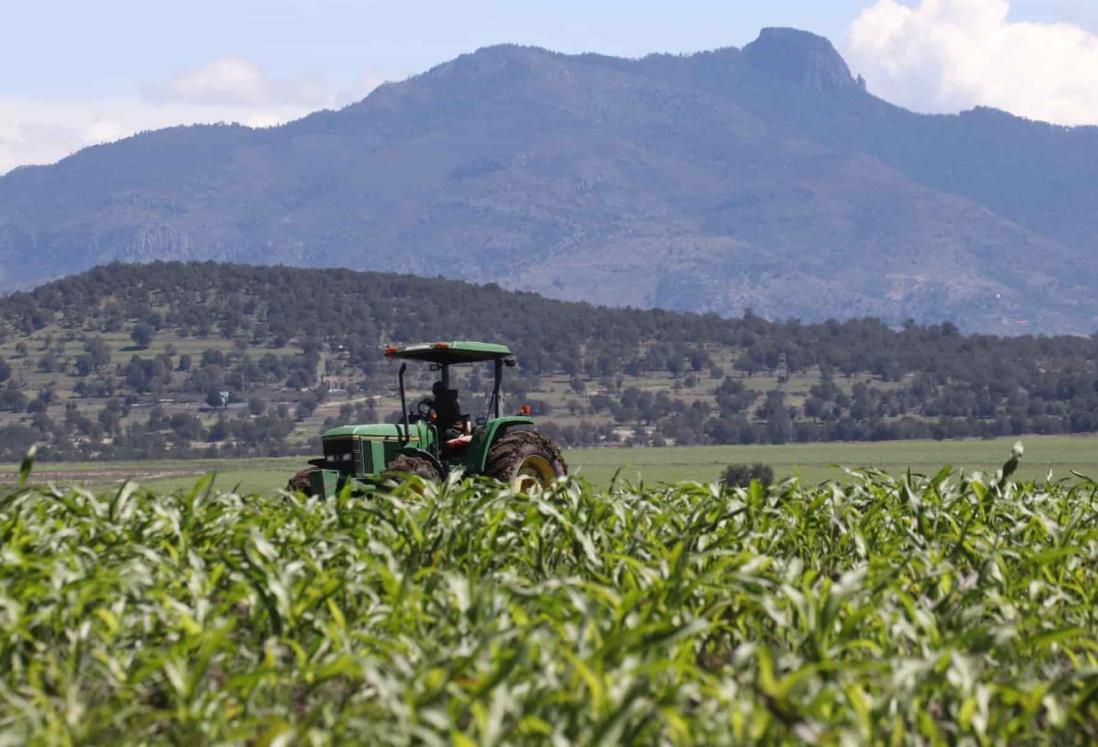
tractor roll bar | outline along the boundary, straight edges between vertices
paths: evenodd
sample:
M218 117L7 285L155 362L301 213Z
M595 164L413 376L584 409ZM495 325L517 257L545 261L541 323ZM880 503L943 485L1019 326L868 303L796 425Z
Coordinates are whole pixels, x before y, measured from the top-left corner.
M500 416L501 407L500 394L502 379L503 360L498 358L494 362L494 385L492 397L492 404L494 407L494 417L498 419Z
M406 401L404 378L407 366L407 363L402 363L398 373L399 388L404 430L403 439L406 442L410 440L410 429L409 416Z

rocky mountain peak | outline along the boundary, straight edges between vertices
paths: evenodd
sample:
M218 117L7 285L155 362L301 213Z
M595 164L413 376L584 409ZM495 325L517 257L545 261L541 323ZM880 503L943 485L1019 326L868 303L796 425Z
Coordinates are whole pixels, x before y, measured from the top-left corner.
M764 28L756 40L744 47L743 51L746 58L753 67L800 86L825 91L834 91L859 87L858 83L852 76L846 63L828 39L808 32L790 28Z

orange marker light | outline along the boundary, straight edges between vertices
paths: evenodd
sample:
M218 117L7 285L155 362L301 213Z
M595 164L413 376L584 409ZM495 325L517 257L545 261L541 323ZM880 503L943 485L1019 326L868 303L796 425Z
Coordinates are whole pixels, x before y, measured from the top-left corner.
M390 357L396 354L398 349L393 346L389 346L384 349L384 354L386 357Z
M437 342L433 345L435 349L447 349L451 346L447 343L443 342Z
M532 409L530 405L524 403L519 409L519 414L521 415L528 416L532 414Z

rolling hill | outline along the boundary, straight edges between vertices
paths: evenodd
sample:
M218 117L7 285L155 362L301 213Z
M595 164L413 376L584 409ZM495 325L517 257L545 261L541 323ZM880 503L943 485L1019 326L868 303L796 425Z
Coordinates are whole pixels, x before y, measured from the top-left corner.
M0 178L0 286L12 290L110 261L201 260L344 267L451 277L600 303L738 315L747 307L766 317L816 319L878 316L888 322L955 320L963 329L1004 333L1047 331L1090 334L1098 324L1098 128L1058 128L983 109L949 117L906 112L868 94L827 40L797 30L768 29L746 48L629 60L505 45L477 50L401 83L386 84L360 103L262 131L231 125L170 128L83 150L53 166L20 168Z
M205 263L152 262L108 265L0 298L0 460L16 460L35 442L41 458L86 460L273 455L312 451L319 431L333 425L399 417L395 364L381 355L389 343L453 339L504 341L516 352L519 366L506 376L505 409L531 404L542 428L566 445L740 444L1098 433L1098 337L962 335L951 323L891 329L874 318L813 324L594 306L457 281L380 273ZM454 374L466 412L483 414L491 376L484 366ZM412 402L429 390L434 374L421 365L407 371Z

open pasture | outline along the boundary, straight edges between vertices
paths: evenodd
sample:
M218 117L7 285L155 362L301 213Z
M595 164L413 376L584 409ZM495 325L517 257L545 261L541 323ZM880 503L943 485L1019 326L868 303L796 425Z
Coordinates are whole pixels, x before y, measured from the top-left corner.
M915 473L932 474L945 463L968 472L996 470L1016 439L917 441L797 444L787 445L575 449L564 452L572 472L601 487L609 486L616 472L621 482L653 484L687 481L707 482L717 479L728 464L762 462L772 466L777 479L793 476L810 485L827 480L849 481L841 466L876 468L898 476L910 468ZM220 489L262 492L283 488L289 476L301 468L308 457L282 457L238 460L175 460L105 463L37 463L33 479L38 482L75 483L103 487L131 479L165 490L188 488L204 473L217 472L216 484ZM1073 470L1098 479L1098 437L1023 436L1027 455L1018 475L1024 478L1044 478L1051 469L1054 479L1071 476ZM0 473L12 481L18 465L5 465Z
M619 480L649 483L691 481L706 482L717 479L728 464L761 462L772 466L777 479L794 476L809 485L827 480L850 481L842 467L879 469L899 476L907 470L930 476L946 463L966 472L996 470L1018 439L1025 445L1026 455L1017 475L1026 479L1045 478L1051 470L1054 479L1069 477L1076 471L1098 479L1098 437L1025 436L1016 438L931 441L843 442L775 445L681 447L673 448L585 449L565 453L577 471L598 485L608 485L614 474L620 470Z

